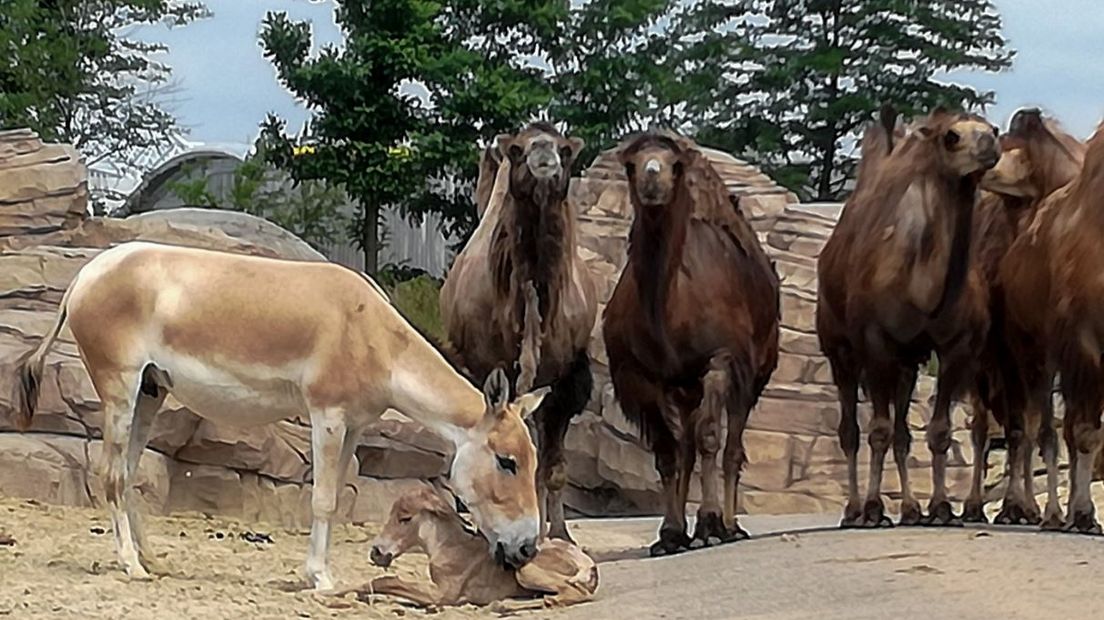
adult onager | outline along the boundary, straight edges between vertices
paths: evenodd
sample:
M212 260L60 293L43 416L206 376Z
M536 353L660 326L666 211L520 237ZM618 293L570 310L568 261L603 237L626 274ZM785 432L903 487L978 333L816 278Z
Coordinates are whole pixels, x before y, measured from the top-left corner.
M1055 372L1048 360L1046 322L1050 309L1038 301L1049 298L1050 277L1046 269L1045 247L1038 245L1038 236L1025 234L1040 205L1048 205L1079 172L1084 156L1085 144L1063 131L1052 119L1044 119L1038 109L1018 110L1001 140L1002 153L998 164L984 175L979 185L985 190L977 206L975 255L990 292L991 326L983 353L983 366L979 385L980 399L1004 428L1011 466L1006 494L996 522L1007 524L1042 524L1050 530L1062 525L1062 513L1058 498L1057 439L1053 422L1052 386ZM989 431L986 411L975 406L972 428L974 471L971 491L964 508L963 521L985 522L983 484ZM1047 470L1047 506L1042 516L1034 496L1033 445L1038 442Z
M686 533L685 507L690 480L698 453L702 460L702 496L693 543L706 545L747 537L736 522L737 488L745 457L742 438L748 416L777 364L779 329L779 279L758 240L709 162L689 141L659 134L644 134L620 148L635 216L629 236L628 261L604 313L603 330L615 392L626 418L637 427L653 452L667 500L658 541L651 546L653 556L677 552L692 544ZM723 445L724 510L718 496L716 462ZM727 439L721 437L723 412L727 412Z
M305 571L315 589L333 588L327 558L331 525L340 488L362 429L391 407L453 442L452 485L470 508L475 521L504 560L521 565L534 554L539 531L534 475L536 464L535 451L522 416L539 405L541 394L528 394L509 405L507 380L500 372L488 378L483 394L462 377L398 313L375 284L365 276L333 264L277 260L133 241L107 250L84 266L66 291L53 328L22 365L22 391L15 396L24 429L32 420L45 355L67 319L103 409L103 477L120 561L131 577L148 577L148 553L133 506L131 484L157 412L168 393L197 414L217 423L257 425L301 415L311 419L314 514Z
M535 556L520 569L506 569L491 560L486 551L487 540L469 529L450 503L429 486L425 485L402 496L393 504L388 522L372 544L370 560L378 566L387 567L400 556L413 549L422 549L428 556L432 587L405 581L395 576L381 576L357 591L398 596L422 605L486 605L510 598L529 597L535 594L551 594L542 600L545 606L560 606L591 600L598 586L598 571L594 561L575 545L563 540L549 539L541 542Z
M593 385L587 348L597 314L595 283L576 249L576 217L567 200L572 162L584 144L577 138L567 139L547 123L534 123L515 136L504 135L484 151L476 197L482 217L475 234L453 263L440 294L441 313L453 357L478 381L500 366L516 379L516 391L525 392L535 385L550 385L552 392L534 416L539 454L538 481L543 528L547 513L550 536L570 540L564 516L561 494L566 481L562 443L571 419L585 408Z
M1065 529L1087 533L1101 533L1090 489L1096 457L1101 447L1101 412L1104 407L1104 368L1101 361L1104 350L1104 283L1100 276L1100 265L1104 263L1104 249L1100 242L1104 235L1104 131L1103 124L1089 140L1081 169L1074 180L1051 196L1040 208L1032 228L1037 229L1050 280L1049 296L1034 302L1046 309L1048 347L1061 381L1062 393L1066 408L1063 431L1070 458L1070 494ZM1024 236L1034 236L1034 230Z
M880 123L867 128L863 140L861 177L818 261L817 331L822 350L829 360L841 407L839 441L848 461L848 500L841 526L887 526L881 490L885 456L892 441L902 492L901 523L916 524L924 518L909 485L907 461L911 443L907 415L919 365L935 351L940 361L936 405L926 434L932 456L933 490L927 523L948 524L956 520L945 492L946 455L950 442L950 402L974 378L975 358L987 331L988 317L984 286L969 260L972 217L978 178L998 161L996 129L978 116L937 110L904 133L896 128L896 112L884 108ZM858 428L857 400L860 381L872 402L874 415L868 430L871 453L870 479L865 505L860 501L857 477ZM890 402L896 412L896 424L890 422Z

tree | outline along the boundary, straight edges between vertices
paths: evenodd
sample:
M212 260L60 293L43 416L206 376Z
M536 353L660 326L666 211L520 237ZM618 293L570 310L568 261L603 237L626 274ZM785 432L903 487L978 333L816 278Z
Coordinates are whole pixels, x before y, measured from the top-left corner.
M282 136L283 125L270 117L265 124L266 129L256 143L254 149L234 171L230 184L223 194L212 191L206 167L202 165L185 168L183 179L170 185L170 189L185 205L234 210L264 218L284 228L316 247L336 242L344 238L343 231L347 218L344 208L350 201L343 190L319 179L294 183L285 172L275 169L267 162L266 151L272 135ZM293 157L310 156L310 148L303 148L293 153Z
M698 61L696 79L717 84L707 98L692 102L701 123L700 139L747 155L805 199L832 200L840 198L853 163L841 147L856 140L859 130L881 103L890 102L907 115L924 112L938 105L968 109L991 104L994 94L938 80L941 74L961 69L1000 71L1010 66L1013 55L1001 33L1001 18L989 0L743 0L723 3L704 0L685 14L682 33L695 29L706 34L696 51L715 53L712 63Z
M464 235L476 225L469 194L477 174L479 145L502 131L513 130L548 100L549 90L537 68L518 65L514 57L553 32L565 7L550 0L510 0L493 3L465 0L443 3L420 0L380 0L373 2L339 1L335 17L345 36L344 50L327 49L310 59L311 36L308 24L291 22L283 13L268 14L260 37L267 57L275 64L280 81L313 109L314 115L308 137L317 152L309 158L290 158L291 138L280 148L269 150L271 161L289 170L298 179L325 179L342 184L361 207L351 234L365 253L367 271L376 272L379 243L378 220L383 209L394 208L415 219L429 213L442 213L448 231Z
M173 26L183 25L208 14L202 3L171 0L55 0L47 3L36 0L0 0L0 49L4 49L5 59L0 65L0 127L28 126L45 138L72 143L91 166L109 159L122 166L133 165L142 151L167 145L181 133L172 115L158 104L156 95L168 87L170 68L152 59L152 55L166 50L164 45L136 40L128 35L136 26L163 22Z

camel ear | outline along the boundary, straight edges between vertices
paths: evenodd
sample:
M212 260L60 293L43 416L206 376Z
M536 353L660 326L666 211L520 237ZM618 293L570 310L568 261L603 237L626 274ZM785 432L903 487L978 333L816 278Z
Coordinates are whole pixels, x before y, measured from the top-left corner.
M496 135L494 142L498 157L498 161L500 161L508 156L509 147L513 144L514 136L511 134L504 134Z
M509 384L507 376L502 368L498 366L487 378L483 387L485 402L488 409L488 413L501 411L505 407L508 402L509 394Z
M574 162L574 160L583 149L585 146L585 142L583 139L576 137L571 137L560 149L560 155L562 160L566 163Z
M531 391L517 398L515 402L518 406L523 419L528 417L538 409L546 396L550 393L551 388L547 386Z

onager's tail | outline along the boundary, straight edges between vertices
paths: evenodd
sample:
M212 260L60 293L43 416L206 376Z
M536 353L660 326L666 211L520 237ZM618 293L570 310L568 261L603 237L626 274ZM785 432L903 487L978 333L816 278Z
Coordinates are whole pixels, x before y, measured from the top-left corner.
M58 336L67 318L67 309L70 293L73 288L72 283L63 296L54 324L35 349L22 358L17 368L18 382L13 403L16 427L24 432L30 427L37 404L46 355Z

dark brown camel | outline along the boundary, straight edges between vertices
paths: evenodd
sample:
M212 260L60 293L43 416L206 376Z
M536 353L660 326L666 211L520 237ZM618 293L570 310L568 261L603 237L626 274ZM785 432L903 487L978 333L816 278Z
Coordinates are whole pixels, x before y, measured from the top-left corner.
M989 433L989 410L1003 429L1011 464L1008 487L996 522L1004 524L1042 524L1046 528L1056 528L1062 525L1062 512L1057 498L1058 467L1051 392L1055 371L1047 362L1045 322L1047 308L1038 301L1049 296L1049 276L1044 274L1046 261L1036 255L1037 249L1031 239L1020 240L1036 213L1038 205L1077 176L1084 156L1084 145L1034 109L1017 111L1001 141L1002 158L981 180L983 191L975 216L975 257L989 290L991 325L983 353L977 393L982 407L976 406L972 426L974 470L971 492L964 507L963 521L985 522L983 488ZM1033 446L1038 442L1048 473L1048 498L1045 514L1041 515L1034 497Z
M1063 431L1070 458L1070 495L1065 530L1101 534L1090 489L1095 459L1101 447L1101 412L1104 407L1104 370L1101 363L1104 346L1104 283L1100 276L1104 255L1104 173L1104 129L1102 125L1088 142L1082 168L1072 182L1052 195L1041 208L1026 237L1038 240L1050 280L1049 295L1041 300L1036 298L1036 312L1044 312L1050 356L1061 379L1062 393L1066 408Z
M862 143L863 168L856 187L818 261L817 331L822 350L830 362L841 405L839 440L849 462L848 500L841 526L877 527L891 524L885 514L881 490L885 455L892 443L902 490L901 523L950 524L956 521L945 491L946 454L950 443L950 406L953 398L973 380L976 354L987 330L987 302L980 278L969 262L972 217L978 177L998 161L996 129L978 116L936 110L902 137L896 126L896 114L885 108L880 123L868 129ZM927 360L934 350L940 359L936 404L926 435L932 456L933 488L928 517L924 517L909 485L907 461L912 441L907 416L919 364ZM860 501L857 477L859 438L857 404L860 382L871 399L874 415L868 430L871 450L870 480L865 503ZM890 403L896 412L896 423L890 423Z
M770 262L712 166L688 140L647 133L628 142L620 149L635 215L629 238L628 262L604 313L604 335L615 392L626 418L637 427L654 454L666 498L665 516L657 542L650 547L653 555L673 554L690 546L706 545L748 537L736 521L738 476L745 460L742 437L750 412L776 366L779 331L779 280ZM685 505L696 456L701 455L702 501L692 544L686 533ZM717 456L723 445L724 503L722 508L717 487ZM722 411L727 412L727 439L722 438Z
M481 221L471 240L454 261L440 293L441 313L453 358L476 380L488 376L496 367L506 368L517 393L527 392L535 385L551 385L552 390L534 417L539 456L538 489L541 494L542 527L547 515L551 536L569 540L560 493L567 484L562 445L571 419L585 408L592 390L592 378L587 348L597 315L596 294L592 278L576 249L576 217L567 200L571 167L583 144L578 138L567 139L549 124L534 123L518 134L499 136L494 147L485 150L476 194Z

